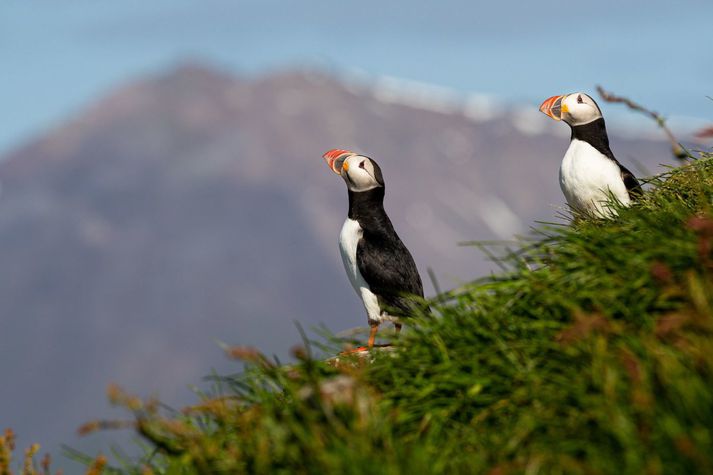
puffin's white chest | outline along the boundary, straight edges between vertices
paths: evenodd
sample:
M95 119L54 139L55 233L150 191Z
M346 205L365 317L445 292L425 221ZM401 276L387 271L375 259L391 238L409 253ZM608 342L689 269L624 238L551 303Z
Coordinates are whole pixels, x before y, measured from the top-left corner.
M353 287L362 300L370 321L379 321L383 320L377 298L375 294L371 292L368 285L359 270L356 257L358 244L364 233L357 220L347 218L340 233L339 242L340 251L345 270L350 281Z
M605 206L610 194L626 205L631 202L618 165L601 153L588 143L574 138L570 144L561 164L559 177L561 188L569 205L574 208L586 211L601 217L611 217L614 212Z

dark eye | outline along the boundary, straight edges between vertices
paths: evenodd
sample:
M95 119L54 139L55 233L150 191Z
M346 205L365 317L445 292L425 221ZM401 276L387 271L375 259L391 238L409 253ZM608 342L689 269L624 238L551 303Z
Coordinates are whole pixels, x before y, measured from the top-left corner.
M361 163L360 161L359 168L364 169L365 169L365 161L362 161Z
M580 104L583 103L583 100L581 95L578 95L577 102L578 103Z

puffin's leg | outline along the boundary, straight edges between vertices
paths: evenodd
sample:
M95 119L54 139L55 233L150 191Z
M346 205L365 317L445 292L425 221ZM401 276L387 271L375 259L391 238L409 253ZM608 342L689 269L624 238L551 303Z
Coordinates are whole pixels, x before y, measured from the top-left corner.
M368 342L368 349L372 349L374 345L376 334L378 329L379 323L372 323L371 326L370 330L370 334Z

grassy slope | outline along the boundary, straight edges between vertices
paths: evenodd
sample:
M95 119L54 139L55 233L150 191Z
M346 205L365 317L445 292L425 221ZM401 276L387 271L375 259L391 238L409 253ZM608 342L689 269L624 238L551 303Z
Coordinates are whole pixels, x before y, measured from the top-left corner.
M209 397L183 415L161 415L155 403L143 403L115 391L113 400L130 408L138 418L138 430L158 449L149 462L124 466L124 472L184 473L683 473L713 473L713 158L707 157L657 180L641 205L622 210L615 221L581 221L571 226L544 228L540 240L526 244L503 259L508 271L451 293L436 307L438 316L421 316L418 325L405 335L399 352L375 355L370 363L355 361L333 365L312 359L303 351L296 351L301 363L283 368L248 350L236 349L233 355L253 363L245 376L219 378L221 398Z

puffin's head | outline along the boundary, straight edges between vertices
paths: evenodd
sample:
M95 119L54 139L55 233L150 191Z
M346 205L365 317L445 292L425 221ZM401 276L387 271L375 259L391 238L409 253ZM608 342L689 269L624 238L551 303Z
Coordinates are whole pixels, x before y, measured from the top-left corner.
M581 92L557 96L552 96L543 102L539 110L555 120L561 120L572 126L584 125L592 122L602 117L602 113L597 104L589 95Z
M332 171L341 176L345 181L349 190L356 192L363 192L376 188L385 186L381 170L376 162L369 158L346 150L334 149L325 153L323 157Z

